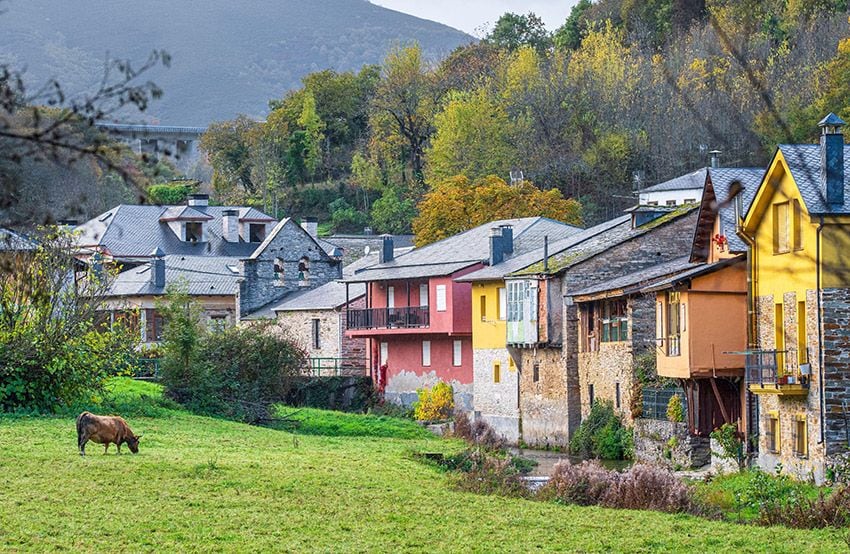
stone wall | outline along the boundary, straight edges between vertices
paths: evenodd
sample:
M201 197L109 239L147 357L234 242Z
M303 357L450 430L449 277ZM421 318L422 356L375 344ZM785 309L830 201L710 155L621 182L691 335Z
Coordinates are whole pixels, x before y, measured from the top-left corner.
M587 417L591 409L590 387L593 387L594 402L607 402L611 404L627 425L631 425L632 421L630 409L631 395L634 380L632 346L629 341L601 343L598 351L579 354L579 379L582 384L581 391L581 407L582 419ZM619 383L620 398L618 403L616 392Z
M426 372L419 374L413 371L402 370L388 378L388 382L384 391L384 397L386 401L411 408L418 399L417 389L433 387L440 379L435 371ZM455 409L470 413L473 409L473 383L463 384L456 380L451 379L446 381L453 389Z
M566 379L566 372L559 348L520 349L520 394L521 434L522 441L528 445L540 447L566 447L569 443L571 430L569 414L571 407L568 401ZM534 363L539 363L538 380L534 380Z
M825 417L824 436L827 456L834 456L848 451L848 436L850 432L847 422L850 417L850 289L824 289L822 293L824 365L824 387L823 398Z
M711 454L709 444L709 439L688 434L687 423L675 423L663 420L637 419L634 423L635 462L658 464L675 469L693 469L703 467L711 462Z
M473 371L474 411L477 418L481 418L493 427L495 431L512 444L519 442L519 418L518 397L519 373L515 365L510 363L510 356L505 348L500 349L474 349L473 354ZM500 366L500 379L498 383L494 382L494 365L498 362Z

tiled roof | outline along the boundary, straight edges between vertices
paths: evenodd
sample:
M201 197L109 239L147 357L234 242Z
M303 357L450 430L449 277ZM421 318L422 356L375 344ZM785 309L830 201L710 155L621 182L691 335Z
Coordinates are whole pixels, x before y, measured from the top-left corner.
M575 298L579 297L599 295L606 292L611 292L617 295L635 292L642 288L638 285L644 285L660 278L706 265L689 263L689 256L684 256L673 260L630 273L621 277L607 281L601 284L572 292L569 295Z
M21 251L28 251L35 250L37 246L36 242L28 238L21 234L11 230L10 229L0 228L0 252Z
M788 165L792 176L800 192L807 210L811 214L845 214L850 213L850 146L844 145L844 202L842 206L836 206L832 207L827 205L820 189L821 167L821 150L819 145L779 145L779 149Z
M167 254L190 256L220 256L249 257L257 247L258 243L236 242L232 243L224 240L222 236L222 214L226 209L239 209L240 218L265 216L270 221L275 221L252 208L242 207L202 206L192 206L192 210L208 215L213 218L207 223L208 242L192 243L180 240L172 231L167 223L159 221L163 214L174 208L188 208L179 206L120 205L77 227L76 231L80 233L77 243L80 247L101 247L116 259L135 258L147 258L154 249L159 247Z
M514 256L519 256L542 247L544 236L549 236L550 242L562 239L581 231L579 228L546 218L537 217L493 221L423 247L415 249L385 264L379 264L359 271L349 281L354 282L448 275L467 267L480 263L489 258L490 230L494 227L509 225L513 227Z
M743 252L747 250L747 246L736 233L736 216L735 199L730 198L730 189L733 182L739 182L743 187L741 192L742 210L741 216L743 217L749 209L755 197L765 172L764 168L713 168L709 171L719 209L720 223L721 230L727 239L730 251L735 252Z
M241 277L239 270L240 257L219 257L167 255L165 259L165 286L185 280L190 295L223 296L235 296L239 288L238 282ZM124 271L117 275L110 287L108 296L143 296L164 294L166 287L155 287L151 282L151 264L146 264Z
M676 190L682 190L703 189L708 168L702 168L695 171L646 188L639 191L639 194L655 192L660 192Z

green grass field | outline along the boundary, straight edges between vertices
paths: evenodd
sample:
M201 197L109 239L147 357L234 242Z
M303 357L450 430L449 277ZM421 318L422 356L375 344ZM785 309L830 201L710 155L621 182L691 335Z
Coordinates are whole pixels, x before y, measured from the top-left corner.
M311 410L301 412L303 431L296 434L190 415L162 401L154 385L120 381L108 406L126 413L135 432L144 434L139 455L104 455L98 445L90 445L88 457L77 455L73 417L0 417L0 551L49 550L94 551L281 551L359 552L368 551L491 552L609 551L628 552L838 552L848 550L841 530L799 531L782 528L761 528L666 514L575 507L454 491L446 473L413 460L412 451L452 451L461 444L430 437L410 422L388 418L340 415Z

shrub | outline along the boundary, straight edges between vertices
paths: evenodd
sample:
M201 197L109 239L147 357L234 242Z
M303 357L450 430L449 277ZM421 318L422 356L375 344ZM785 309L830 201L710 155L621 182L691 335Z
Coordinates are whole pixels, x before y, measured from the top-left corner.
M486 421L479 419L471 423L468 417L465 413L456 413L454 417L454 428L453 435L458 438L465 440L469 443L491 451L500 451L504 450L506 444L504 439L499 435L495 431Z
M850 487L840 487L827 496L821 491L815 500L793 495L782 501L771 502L763 505L759 512L758 523L762 525L782 525L795 528L810 529L829 527L844 528L850 526Z
M148 188L147 193L148 199L151 204L158 205L179 205L185 203L189 195L197 186L197 182L184 182L179 183L154 185Z
M720 458L735 460L738 465L739 470L743 470L745 463L743 448L743 442L738 431L737 426L727 423L710 433L710 437L718 442L722 448L722 452L716 453Z
M414 405L414 410L415 418L419 421L438 421L448 419L451 415L454 408L453 393L452 386L442 381L438 381L431 389L423 388L417 390L418 400Z
M482 451L473 449L466 452L464 461L467 467L457 478L456 484L460 490L482 494L496 494L515 497L527 497L532 494L523 481L520 469L510 456L502 458L489 455Z
M612 404L608 402L598 402L593 405L587 418L583 421L570 442L570 452L574 455L585 457L593 457L607 459L624 459L632 454L633 448L632 432L622 424L622 420L614 411Z
M679 394L673 394L670 399L667 406L666 413L668 421L675 423L680 423L684 421L684 411L681 398Z

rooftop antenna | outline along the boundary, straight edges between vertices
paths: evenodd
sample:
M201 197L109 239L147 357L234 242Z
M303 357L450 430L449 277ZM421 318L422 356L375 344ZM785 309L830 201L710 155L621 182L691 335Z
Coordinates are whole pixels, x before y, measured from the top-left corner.
M524 178L523 171L519 169L514 169L510 171L510 178L512 186L522 184Z
M632 173L633 191L637 191L641 189L645 178L645 171L641 169L639 170L634 170Z

